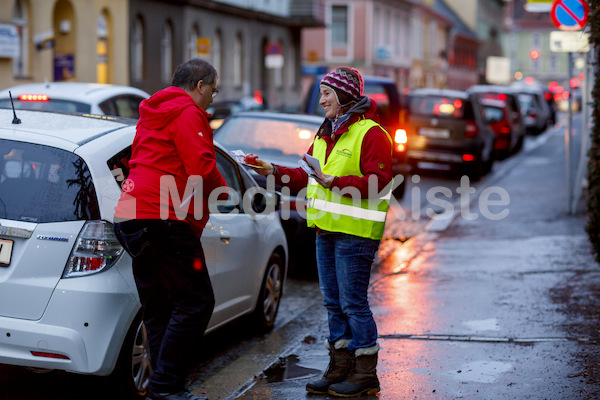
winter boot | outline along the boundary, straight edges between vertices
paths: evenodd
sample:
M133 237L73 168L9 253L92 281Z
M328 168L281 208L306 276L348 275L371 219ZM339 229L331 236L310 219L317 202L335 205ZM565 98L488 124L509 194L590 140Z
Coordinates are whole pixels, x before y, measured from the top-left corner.
M336 383L344 381L352 369L352 355L347 347L349 342L347 339L340 339L331 346L327 340L325 343L325 347L329 350L330 360L328 367L321 379L315 380L307 383L306 390L311 393L322 394L326 394L330 385Z
M376 345L366 348L360 348L355 351L354 357L354 367L352 371L344 381L330 385L328 392L331 395L339 397L353 397L360 396L364 394L374 394L380 392L380 386L376 371L376 367L378 359L378 351L380 347L377 343Z

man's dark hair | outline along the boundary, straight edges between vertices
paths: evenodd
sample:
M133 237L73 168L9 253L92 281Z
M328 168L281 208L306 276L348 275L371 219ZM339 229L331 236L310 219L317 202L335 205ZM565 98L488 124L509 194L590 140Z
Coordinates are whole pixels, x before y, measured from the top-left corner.
M200 80L201 80L208 84L213 84L217 76L217 72L213 66L208 62L202 59L194 58L185 62L178 66L174 74L172 84L185 90L190 91L194 89Z

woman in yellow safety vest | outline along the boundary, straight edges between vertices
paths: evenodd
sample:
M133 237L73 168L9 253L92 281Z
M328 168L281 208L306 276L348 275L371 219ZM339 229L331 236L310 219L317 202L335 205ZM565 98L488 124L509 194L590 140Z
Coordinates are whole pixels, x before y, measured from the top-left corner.
M328 314L329 336L325 343L330 355L329 365L322 378L308 383L305 388L312 393L328 393L334 396L347 397L378 393L380 389L376 368L378 356L377 329L367 298L371 267L383 233L392 185L392 138L379 124L375 102L363 95L364 81L357 68L339 67L325 76L320 83L320 102L326 117L307 153L318 159L321 171L304 168L287 168L257 159L256 164L264 168L255 170L262 175L274 174L277 182L297 189L307 186L307 224L317 229L316 242L317 266L321 291Z

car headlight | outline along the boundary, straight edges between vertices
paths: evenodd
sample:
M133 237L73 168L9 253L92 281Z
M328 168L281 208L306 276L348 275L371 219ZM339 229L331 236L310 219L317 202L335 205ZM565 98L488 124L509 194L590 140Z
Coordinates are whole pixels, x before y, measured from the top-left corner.
M115 236L112 223L104 221L87 221L77 238L73 249L71 253L62 277L65 278L78 277L98 273L106 270L113 266L124 250Z

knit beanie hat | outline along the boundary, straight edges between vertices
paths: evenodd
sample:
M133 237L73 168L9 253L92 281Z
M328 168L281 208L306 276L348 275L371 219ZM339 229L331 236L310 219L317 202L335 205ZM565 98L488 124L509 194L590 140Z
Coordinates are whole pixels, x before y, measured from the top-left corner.
M320 84L332 89L340 106L344 106L353 101L358 101L362 95L364 90L364 81L361 74L356 68L348 67L339 67L326 75L321 81Z

